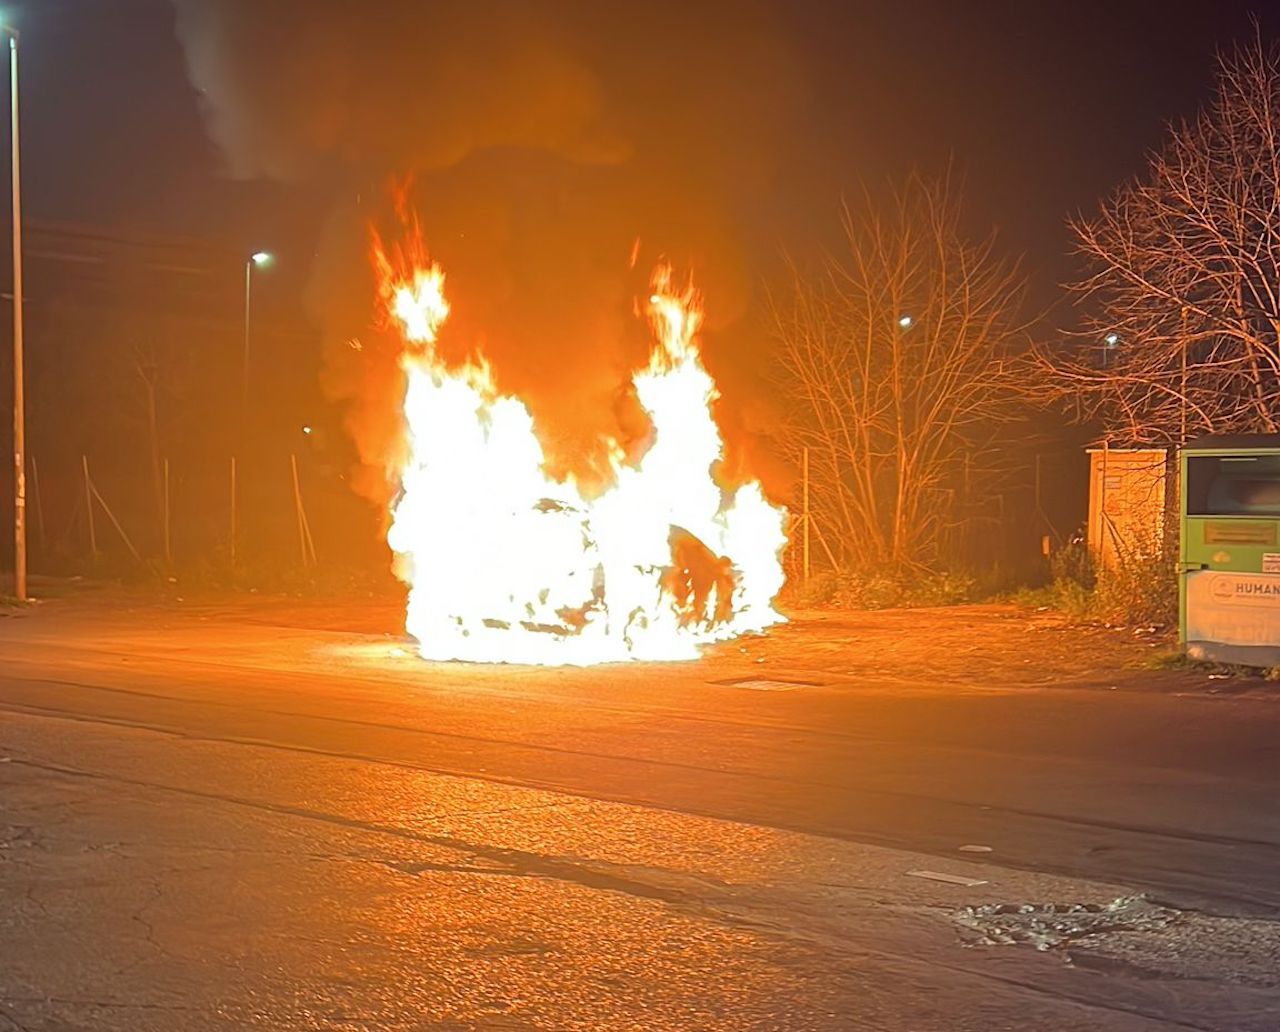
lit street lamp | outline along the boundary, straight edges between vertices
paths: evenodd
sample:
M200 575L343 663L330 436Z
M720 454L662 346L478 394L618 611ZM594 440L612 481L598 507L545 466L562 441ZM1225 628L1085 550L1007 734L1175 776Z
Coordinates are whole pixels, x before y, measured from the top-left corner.
M898 324L903 330L908 329L912 326L914 321L912 316L903 314L898 320Z
M1117 348L1120 342L1120 338L1118 334L1114 332L1109 332L1104 336L1103 341L1104 346L1103 355L1103 364L1104 368L1108 365L1111 352Z
M242 407L247 409L249 381L251 307L251 296L252 274L255 267L267 267L272 261L274 256L264 251L257 251L246 260L245 271L244 332L242 369Z
M27 598L25 453L25 416L23 338L23 306L19 124L18 32L9 26L0 25L0 31L9 39L11 92L11 175L12 197L14 433L14 596L21 601Z

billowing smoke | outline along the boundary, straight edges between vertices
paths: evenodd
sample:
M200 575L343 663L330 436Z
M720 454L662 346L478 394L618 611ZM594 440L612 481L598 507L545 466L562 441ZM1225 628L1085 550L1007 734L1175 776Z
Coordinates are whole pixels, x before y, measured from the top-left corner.
M587 472L599 457L598 435L637 432L620 386L647 353L648 337L631 309L658 257L691 271L708 298L708 364L732 396L736 369L764 334L741 324L753 280L739 228L768 184L801 94L784 38L763 1L661 0L630 6L573 0L390 0L357 6L342 0L172 0L192 80L205 99L209 129L237 177L324 178L347 183L324 237L313 281L312 304L327 337L326 383L349 407L351 427L370 470L378 470L397 431L395 348L370 328L374 295L367 263L369 224L388 226L390 179L408 176L431 253L445 266L453 310L448 332L489 355L501 387L527 398L553 459L561 468Z

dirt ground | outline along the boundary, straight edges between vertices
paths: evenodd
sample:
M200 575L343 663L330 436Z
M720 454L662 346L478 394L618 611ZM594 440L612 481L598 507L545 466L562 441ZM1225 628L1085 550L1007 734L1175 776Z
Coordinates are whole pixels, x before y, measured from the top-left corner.
M1057 612L1008 604L979 604L933 608L868 611L784 608L787 622L755 635L710 647L703 653L708 660L765 665L772 676L816 677L826 684L854 679L861 688L895 690L993 690L1054 687L1103 690L1190 691L1280 699L1280 684L1273 689L1257 675L1173 663L1179 646L1172 631L1141 626L1115 628L1076 624ZM81 612L101 613L104 608L127 614L158 608L199 620L216 621L225 617L255 625L383 637L413 648L403 629L403 598L373 595L339 599L281 594L188 592L172 587L154 592L64 583L48 587L46 604L74 619Z

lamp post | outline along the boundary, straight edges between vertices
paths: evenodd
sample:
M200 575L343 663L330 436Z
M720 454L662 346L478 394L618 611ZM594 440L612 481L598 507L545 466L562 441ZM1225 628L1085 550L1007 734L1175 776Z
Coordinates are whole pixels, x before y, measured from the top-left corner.
M251 308L252 273L255 268L268 266L274 258L270 253L263 251L254 252L246 261L245 268L244 325L242 372L242 408L247 410L249 379Z
M25 415L23 337L23 308L19 118L18 32L9 26L0 26L0 32L8 37L10 54L11 122L12 249L13 255L13 361L14 395L14 540L15 549L14 594L19 601L27 598L25 447Z

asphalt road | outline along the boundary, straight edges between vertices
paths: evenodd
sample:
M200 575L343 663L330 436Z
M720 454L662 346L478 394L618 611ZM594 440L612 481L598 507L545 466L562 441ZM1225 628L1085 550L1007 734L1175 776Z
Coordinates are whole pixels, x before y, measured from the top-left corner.
M697 663L549 670L420 663L395 633L396 611L385 603L333 606L275 600L199 602L101 595L54 601L0 621L0 1029L413 1029L1175 1029L1280 1029L1280 703L1265 685L1133 668L1144 642L1066 629L1051 619L993 609L805 618L767 638L722 646ZM1142 892L1161 920L1061 930L1048 942L992 945L962 919L965 905L1099 905Z

